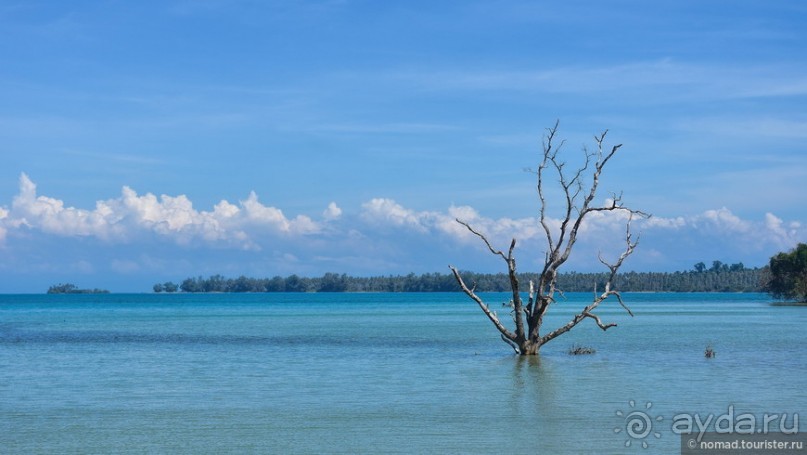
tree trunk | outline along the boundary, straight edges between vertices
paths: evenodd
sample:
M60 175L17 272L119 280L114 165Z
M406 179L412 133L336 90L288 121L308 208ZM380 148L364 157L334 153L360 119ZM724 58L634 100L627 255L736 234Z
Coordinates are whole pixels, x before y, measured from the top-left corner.
M541 345L539 342L533 341L528 339L523 342L519 347L520 350L519 355L525 356L530 355L537 355Z

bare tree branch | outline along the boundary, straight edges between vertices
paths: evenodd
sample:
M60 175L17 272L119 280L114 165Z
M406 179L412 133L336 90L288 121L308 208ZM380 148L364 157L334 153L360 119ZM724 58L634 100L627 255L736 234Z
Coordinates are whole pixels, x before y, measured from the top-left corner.
M553 127L548 129L546 137L543 143L543 159L537 171L538 178L537 185L537 190L540 201L540 223L544 230L547 238L547 243L550 251L554 250L554 244L550 227L547 222L546 217L546 209L547 205L543 190L543 173L551 154L557 153L552 150L553 146L552 142L559 126L558 120Z
M541 338L541 345L570 330L585 318L592 318L601 329L605 330L618 324L612 323L604 324L598 316L592 313L600 304L611 296L615 296L617 300L630 316L634 316L632 312L625 304L619 292L613 289L613 285L617 272L626 258L632 254L638 244L638 240L634 242L630 241L632 237L630 228L632 220L632 213L626 224L626 249L622 252L617 260L614 264L609 264L600 255L599 260L610 269L610 273L602 293L597 295L595 289L595 297L592 303L585 307L581 312L576 315L565 325L548 334Z
M459 219L455 219L455 221L464 226L472 233L481 239L482 239L485 244L491 253L499 256L507 262L507 258L501 250L497 250L493 248L493 247L485 236L471 227L469 224Z
M521 351L519 347L516 343L509 339L503 334L501 334L501 339L504 341L513 348L516 354L521 354Z
M630 316L634 316L614 286L617 273L623 263L633 252L638 244L638 239L632 240L631 223L634 217L649 217L647 213L624 206L622 194L612 193L612 197L602 206L593 204L599 189L601 173L620 148L621 144L606 148L604 143L608 130L594 137L597 149L592 152L584 148L584 159L582 164L570 173L559 153L565 141L557 142L558 121L554 126L547 129L542 146L542 155L537 171L537 193L540 206L539 222L547 241L543 267L537 283L530 281L526 307L521 298L514 254L516 239L512 240L506 253L493 247L487 237L462 220L457 221L482 240L491 253L502 258L507 265L512 295L512 315L515 326L515 332L510 331L475 293L473 288L468 289L455 267L450 267L462 290L479 305L501 334L503 339L517 352L523 355L536 354L541 345L570 330L583 320L590 317L603 331L617 324L603 322L601 318L593 312L600 303L613 296ZM557 287L558 269L569 259L582 225L589 214L598 212L627 212L625 239L625 249L613 264L599 256L599 260L610 272L602 292L596 292L592 301L564 325L541 337L540 332L544 314L555 301L555 293L563 294ZM559 209L561 216L557 222L550 220L547 211L549 204L545 190L547 182L547 172L556 175L562 192Z
M513 254L516 244L516 238L512 239L507 256L500 250L495 249L485 235L474 229L466 222L457 219L456 221L464 226L483 241L491 253L501 257L506 263L508 267L508 274L513 296L514 320L516 327L515 334L504 334L514 341L525 339L523 317L522 313L523 309L523 304L520 296L518 279L516 269L516 263ZM462 281L457 272L454 272L458 282ZM496 317L495 323L498 329L501 324ZM465 283L460 283L461 286ZM492 316L488 314L489 318Z
M454 266L449 266L461 288L465 294L475 301L499 331L503 337L505 337L510 340L515 340L516 336L501 323L497 316L481 298L476 295L473 289L467 287L462 278L458 270Z
M594 319L597 325L604 331L608 329L609 328L617 326L617 324L616 323L612 323L604 324L599 316L595 315L591 313L583 313L583 316L588 317Z

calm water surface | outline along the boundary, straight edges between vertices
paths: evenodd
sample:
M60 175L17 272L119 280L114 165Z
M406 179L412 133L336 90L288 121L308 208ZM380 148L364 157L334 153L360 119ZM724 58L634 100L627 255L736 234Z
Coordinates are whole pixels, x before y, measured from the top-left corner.
M807 307L772 307L767 296L759 294L629 294L625 298L637 316L631 318L614 302L603 304L600 315L620 325L602 333L591 320L545 346L539 358L517 358L473 303L458 294L49 295L0 295L0 453L679 453L679 437L671 432L672 417L679 413L724 415L732 405L736 413L805 413L807 423ZM624 414L640 409L655 419L651 434L642 440L627 437ZM553 309L544 326L560 326L585 304L588 294L574 294ZM566 353L575 342L596 348L594 356L571 356ZM718 352L715 359L703 358L707 344ZM507 299L505 295L490 294L492 307Z

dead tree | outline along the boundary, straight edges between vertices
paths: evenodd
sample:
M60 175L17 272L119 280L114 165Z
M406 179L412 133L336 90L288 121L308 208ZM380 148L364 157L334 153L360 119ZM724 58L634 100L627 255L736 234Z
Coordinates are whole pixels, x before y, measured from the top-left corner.
M559 160L558 153L563 143L555 146L558 123L551 127L544 138L542 159L535 173L537 177L537 190L540 206L540 224L546 237L547 247L544 264L537 283L530 281L526 304L522 298L514 254L516 239L512 240L506 253L495 248L486 236L462 220L455 220L483 241L489 251L504 260L507 266L512 297L511 303L514 330L509 329L476 293L474 284L468 287L456 267L449 266L464 293L475 301L500 333L502 339L521 355L535 355L544 344L569 331L585 319L591 319L604 331L617 325L604 322L593 311L606 299L614 297L629 315L634 316L614 286L616 274L626 258L632 254L638 243L638 239L634 240L631 231L631 222L634 217L650 217L643 212L626 207L622 201L622 196L615 194L603 206L594 203L603 170L622 144L614 146L608 151L604 150L604 142L607 131L595 137L596 149L593 153L584 148L585 162L572 173L567 172L564 162ZM610 263L600 256L599 261L611 271L603 288L598 291L595 286L593 300L564 325L546 333L542 332L543 318L547 311L556 301L555 295L562 295L562 290L557 288L558 270L569 258L578 236L582 224L587 216L596 212L624 212L628 213L625 231L625 249L614 263ZM555 174L562 190L560 227L553 229L547 214L547 201L544 187L547 179L551 177L546 174ZM585 182L590 172L590 182Z

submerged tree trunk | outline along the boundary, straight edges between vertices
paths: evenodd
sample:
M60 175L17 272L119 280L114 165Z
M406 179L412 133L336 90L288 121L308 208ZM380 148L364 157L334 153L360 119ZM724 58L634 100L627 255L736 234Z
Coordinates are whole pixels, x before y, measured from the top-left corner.
M615 277L624 260L631 255L639 242L632 239L630 227L633 216L650 217L643 212L623 206L622 196L614 194L604 206L593 205L602 171L621 145L614 146L607 153L602 148L607 131L595 137L597 147L595 152L585 151L585 163L570 175L564 168L565 163L558 159L559 148L553 144L558 126L557 122L554 127L549 128L543 144L542 160L537 170L537 190L540 206L540 225L546 237L547 247L544 264L537 283L530 281L526 304L522 299L522 293L516 271L516 261L513 253L516 246L516 239L512 240L506 254L494 248L487 237L462 220L455 220L484 242L490 252L504 260L507 266L512 297L509 303L514 329L509 329L499 318L497 313L475 293L475 284L467 285L456 267L449 266L456 280L465 294L475 301L500 333L502 339L521 355L536 355L544 344L569 331L585 319L590 318L604 331L617 325L613 323L605 323L593 312L603 301L613 296L631 316L633 315L613 286ZM555 300L556 293L563 294L557 287L558 270L569 258L583 220L593 212L627 212L625 236L625 249L615 262L610 263L599 257L600 262L609 269L610 273L601 293L595 289L593 300L564 325L542 335L543 316ZM547 205L544 186L547 172L554 173L560 184L564 201L561 205L563 215L560 220L550 221L547 217ZM584 190L584 176L591 165L590 185ZM554 221L560 227L553 230Z

